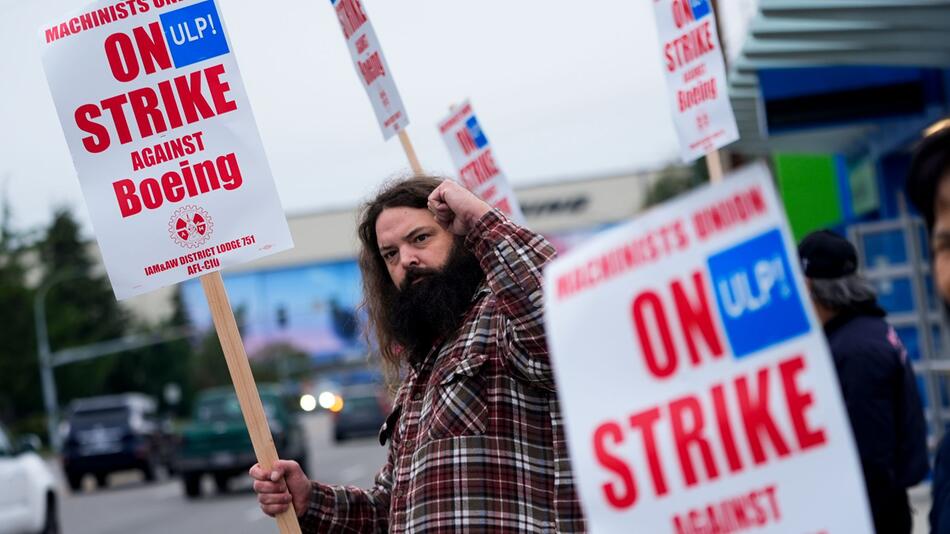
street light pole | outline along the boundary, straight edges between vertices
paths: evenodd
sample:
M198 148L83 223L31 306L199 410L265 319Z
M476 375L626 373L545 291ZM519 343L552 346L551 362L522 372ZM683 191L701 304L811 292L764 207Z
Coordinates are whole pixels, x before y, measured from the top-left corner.
M36 294L34 300L34 314L42 388L45 407L47 414L47 426L50 445L56 453L60 452L61 448L58 433L58 405L57 394L51 359L45 312L45 297L52 284L46 283Z
M61 451L60 437L58 431L58 399L47 327L45 300L50 289L56 284L68 278L77 277L81 274L71 269L67 269L56 273L39 288L34 298L34 316L38 350L38 356L45 409L47 413L47 428L51 447L57 453Z

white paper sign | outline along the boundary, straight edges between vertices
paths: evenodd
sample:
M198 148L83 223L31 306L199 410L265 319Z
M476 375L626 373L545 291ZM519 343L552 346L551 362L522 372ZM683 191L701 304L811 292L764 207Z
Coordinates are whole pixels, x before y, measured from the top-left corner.
M374 30L367 16L360 0L331 0L338 18L359 78L369 97L385 139L387 140L409 124L408 117L390 70L382 51Z
M52 94L116 296L120 300L293 247L293 245L227 33L214 1L138 0L134 2L97 2L40 30L44 65Z
M809 302L793 241L766 168L757 164L724 181L654 210L632 222L605 233L553 263L545 270L545 303L548 338L556 375L575 477L591 531L690 534L720 532L872 533L858 458L826 341Z
M710 0L653 0L664 68L669 89L672 114L680 142L682 160L689 162L739 139L739 134L728 94L728 85L723 55L717 31L715 13Z
M517 224L525 225L525 219L513 190L506 176L500 168L485 134L480 125L469 101L465 101L462 105L454 109L438 126L441 134L459 174L460 183L493 207L498 208Z

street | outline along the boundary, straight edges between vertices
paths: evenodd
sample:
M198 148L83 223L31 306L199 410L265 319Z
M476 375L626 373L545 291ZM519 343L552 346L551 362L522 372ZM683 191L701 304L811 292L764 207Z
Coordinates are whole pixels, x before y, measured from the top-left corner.
M71 494L64 483L61 516L64 534L157 534L164 533L187 534L207 534L215 532L242 534L278 532L276 523L260 511L248 477L234 478L230 493L221 496L214 491L212 480L206 476L203 497L196 500L185 500L180 480L168 477L158 483L145 484L138 473L117 473L110 478L110 487L104 490L92 490L87 478L86 492ZM304 425L308 435L311 478L332 483L368 487L385 459L386 448L380 446L374 437L359 438L336 444L331 439L332 424L326 415L312 415L304 417Z

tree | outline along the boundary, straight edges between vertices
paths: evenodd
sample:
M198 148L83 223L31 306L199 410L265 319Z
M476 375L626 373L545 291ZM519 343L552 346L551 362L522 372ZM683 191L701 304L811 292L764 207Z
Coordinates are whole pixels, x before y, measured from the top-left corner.
M704 160L700 159L690 167L674 166L668 166L660 172L660 177L652 184L647 193L644 203L644 208L660 204L709 181L707 168Z
M190 362L194 351L188 338L167 341L139 349L110 356L113 362L103 388L110 393L135 392L145 393L159 400L163 409L173 409L180 414L185 414L190 406L191 396ZM171 316L156 325L136 325L130 329L143 334L153 333L157 334L189 326L187 316L180 298L180 293L175 292L173 298L173 312ZM178 385L182 393L182 397L175 407L168 406L164 398L165 387L170 384Z
M4 196L0 221L0 326L0 375L0 419L10 420L21 419L40 412L42 408L33 317L33 293L26 285L26 269L23 261L24 247L19 236L11 228L11 212L8 201Z
M51 223L37 248L44 271L40 286L50 285L45 300L50 345L53 351L119 338L125 333L127 322L126 314L117 303L107 277L94 271L95 264L86 242L81 238L79 225L68 208L56 209ZM74 398L104 394L106 380L118 356L99 358L58 368L56 374L60 402L64 404Z

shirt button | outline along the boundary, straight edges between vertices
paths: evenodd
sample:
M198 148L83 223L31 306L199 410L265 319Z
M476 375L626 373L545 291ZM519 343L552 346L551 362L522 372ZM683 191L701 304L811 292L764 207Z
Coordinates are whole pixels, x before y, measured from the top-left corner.
M421 393L417 392L413 394L412 399L412 400L417 401L419 401L422 397Z

